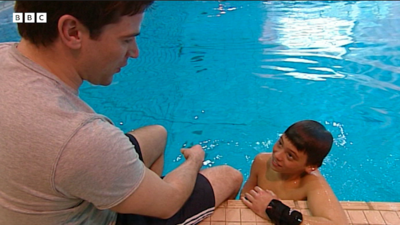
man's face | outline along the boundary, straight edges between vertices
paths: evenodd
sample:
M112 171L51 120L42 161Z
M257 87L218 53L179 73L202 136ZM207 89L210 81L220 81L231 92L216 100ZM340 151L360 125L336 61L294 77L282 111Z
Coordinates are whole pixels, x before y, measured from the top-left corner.
M289 141L289 140L284 133L277 142L273 145L273 151L271 159L271 163L272 169L280 173L284 173L291 174L299 173L300 174L304 172L307 166L306 165L307 159L307 155L303 152L298 151L296 147Z
M123 16L118 23L110 24L103 27L101 35L95 40L89 38L89 33L87 33L83 39L81 52L80 69L79 73L82 79L97 85L109 85L112 81L113 75L119 72L122 67L126 66L128 57L137 58L139 54L139 50L136 41L136 36L139 35L141 23L144 15L143 13L132 16Z

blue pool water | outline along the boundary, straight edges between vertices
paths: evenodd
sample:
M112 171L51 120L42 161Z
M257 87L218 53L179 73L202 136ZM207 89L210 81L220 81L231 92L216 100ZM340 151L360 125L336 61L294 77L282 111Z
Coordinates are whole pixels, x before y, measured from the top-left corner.
M201 144L207 153L204 168L226 164L241 170L247 179L254 155L263 152L271 152L274 142L287 127L298 120L313 119L323 123L334 135L335 143L321 170L340 200L365 201L400 201L400 150L400 104L400 1L327 1L321 2L241 1L189 1L181 2L162 1L156 2L146 15L138 41L141 51L139 59L130 59L128 66L115 76L113 83L107 87L94 86L86 83L80 88L80 96L98 112L111 118L124 132L140 126L155 124L165 125L169 133L164 174L174 169L184 160L178 151L183 145ZM0 12L0 41L15 41L20 40L14 26L10 21L12 13Z

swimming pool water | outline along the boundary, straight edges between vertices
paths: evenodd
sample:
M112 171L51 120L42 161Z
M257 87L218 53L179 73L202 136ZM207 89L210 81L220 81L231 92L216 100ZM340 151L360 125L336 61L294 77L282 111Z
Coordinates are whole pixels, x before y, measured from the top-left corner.
M246 180L254 156L261 152L271 152L273 145L281 133L290 125L298 120L311 119L321 122L334 135L335 143L321 170L340 200L365 201L400 201L400 178L398 174L400 161L399 102L400 80L400 2L396 1L296 1L247 1L186 1L182 2L158 1L146 14L138 41L141 52L139 58L130 60L128 66L115 76L113 83L107 87L94 86L86 83L80 88L80 96L98 112L111 118L124 132L143 125L163 124L169 132L164 173L169 172L184 161L178 150L184 145L201 144L207 153L204 168L226 164L241 170ZM0 36L0 42L19 39L16 31L3 13L0 33L9 32Z

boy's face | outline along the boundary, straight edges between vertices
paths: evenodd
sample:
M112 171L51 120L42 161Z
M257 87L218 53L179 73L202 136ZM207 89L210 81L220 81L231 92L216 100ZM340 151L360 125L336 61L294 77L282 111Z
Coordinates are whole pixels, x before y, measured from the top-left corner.
M307 166L307 155L303 152L298 151L296 147L289 141L289 140L284 133L275 144L273 147L273 151L271 159L271 168L275 171L281 173L293 174L297 173L301 174L308 170L311 170L311 166Z
M122 67L126 66L127 62L130 57L134 58L138 57L139 51L136 42L136 37L139 33L141 24L143 17L143 13L132 16L123 16L118 23L106 25L102 30L102 32L98 39L95 40L91 39L88 32L85 34L84 43L82 46L82 57L80 74L83 80L86 80L93 84L100 85L109 85L112 81L113 75L119 72Z

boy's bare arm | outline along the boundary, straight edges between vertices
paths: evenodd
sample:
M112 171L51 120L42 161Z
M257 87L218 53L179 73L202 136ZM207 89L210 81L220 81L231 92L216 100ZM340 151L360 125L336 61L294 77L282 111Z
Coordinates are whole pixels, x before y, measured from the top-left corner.
M346 216L339 202L328 183L327 183L323 177L319 174L317 179L312 181L307 184L307 203L312 216L303 215L303 221L301 225L349 225ZM316 173L320 173L317 170Z
M261 162L260 158L260 154L255 157L253 162L251 166L250 174L241 191L240 196L241 197L243 197L245 193L249 192L251 190L256 186L257 186L258 174L259 169Z

